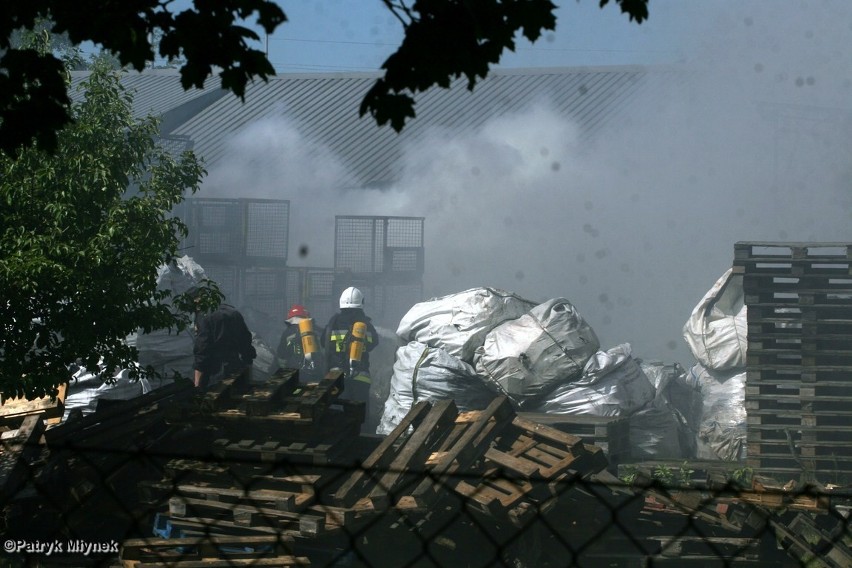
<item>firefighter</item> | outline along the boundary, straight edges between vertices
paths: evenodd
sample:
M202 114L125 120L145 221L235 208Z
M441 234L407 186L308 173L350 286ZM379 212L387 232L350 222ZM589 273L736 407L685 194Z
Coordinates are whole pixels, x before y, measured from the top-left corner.
M299 378L301 382L308 382L317 381L322 378L324 362L319 349L317 335L314 329L314 322L306 308L298 304L293 304L287 313L285 321L285 327L276 354L280 367L294 369L299 369Z
M196 301L194 357L194 383L197 388L205 389L225 378L239 373L246 384L251 380L251 370L256 351L252 343L252 336L241 313L235 307L223 303L214 311L205 314L199 309L200 289L193 287L186 293Z
M341 295L339 305L340 311L332 316L322 335L322 346L326 353L327 365L328 369L341 369L345 375L344 389L351 400L362 401L368 405L371 385L369 362L369 354L378 344L378 335L370 319L363 311L364 301L363 293L355 287L348 287Z

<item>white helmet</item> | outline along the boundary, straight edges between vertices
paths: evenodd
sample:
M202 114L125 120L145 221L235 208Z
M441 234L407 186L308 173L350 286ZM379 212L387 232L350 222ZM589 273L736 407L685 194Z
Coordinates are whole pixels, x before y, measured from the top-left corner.
M354 287L349 287L343 291L340 298L339 305L340 309L347 308L363 308L363 293L358 289Z

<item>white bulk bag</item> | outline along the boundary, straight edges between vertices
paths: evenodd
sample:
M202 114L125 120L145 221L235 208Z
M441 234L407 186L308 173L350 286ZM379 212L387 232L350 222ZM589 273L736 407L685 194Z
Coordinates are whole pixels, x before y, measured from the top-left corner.
M682 447L682 443L685 439L688 429L686 424L674 409L662 398L656 398L645 407L630 415L628 419L629 425L630 456L637 461L660 459L678 459L692 457Z
M743 279L742 274L733 274L733 269L728 269L725 273L712 287L693 310L683 329L683 335L692 353L698 362L708 369L723 370L746 367L747 335L747 308L744 302Z
M382 418L376 434L386 435L393 431L416 403L422 400L434 401L452 399L460 411L485 409L495 396L475 374L473 367L442 349L411 341L408 345L398 348L390 388L390 393L385 403Z
M558 386L532 411L555 414L609 416L627 416L643 407L655 398L654 386L642 370L638 361L632 357L632 350L630 344L621 344L605 352L600 350L587 362L582 377L578 380L563 383Z
M697 458L708 460L720 459L726 461L737 461L745 457L746 451L747 412L745 408L745 395L746 371L715 371L696 364L690 370L690 380L700 385L703 401L703 410L699 428L697 444L698 448Z
M405 343L415 341L434 347L440 347L450 354L472 364L475 349L482 345L487 333L502 322L520 317L536 304L511 293L495 288L475 288L466 291L425 301L414 305L403 317L396 332L398 337Z
M476 350L475 363L477 373L491 383L517 403L545 394L556 386L582 374L585 364L601 345L594 331L580 315L569 301L563 298L556 298L536 306L519 318L501 324L486 335L484 345Z

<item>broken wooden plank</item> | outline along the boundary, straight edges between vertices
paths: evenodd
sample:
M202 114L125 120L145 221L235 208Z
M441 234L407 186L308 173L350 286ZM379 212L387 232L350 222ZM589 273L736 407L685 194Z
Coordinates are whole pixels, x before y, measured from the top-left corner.
M816 555L824 562L833 568L847 567L852 566L852 552L844 543L842 539L833 538L826 534L806 513L798 513L787 526L790 532L798 537L797 544L802 548L807 547L809 551ZM795 556L810 565L810 555L803 550ZM774 529L778 530L779 520L776 524L771 521Z
M183 483L200 482L223 485L230 484L258 489L273 489L298 493L314 493L316 484L322 476L318 474L305 474L292 467L269 466L234 462L220 463L204 460L182 459L173 459L166 463L164 470L166 479Z
M241 402L247 416L263 416L268 414L279 405L284 397L291 396L294 391L299 388L298 369L282 369L277 372L261 385L255 387L241 397Z
M203 485L177 484L172 487L172 498L178 498L185 497L225 503L232 505L255 504L262 506L272 504L276 510L294 512L302 510L313 502L316 496L312 493L308 494L262 489L255 490L230 487L222 487Z
M173 528L183 531L198 531L204 534L229 535L239 534L244 535L273 534L281 534L289 536L300 536L298 515L294 514L292 516L275 518L276 526L270 526L262 525L247 527L234 522L232 517L226 513L220 514L218 513L214 516L188 516L184 517L168 516L169 521Z
M426 470L424 463L430 452L431 445L450 425L454 424L459 414L456 405L452 399L436 401L427 415L414 431L404 442L384 472L376 478L375 484L369 493L369 497L377 509L384 509L396 502L395 493L398 487L410 472L418 473L422 476Z
M7 436L0 446L0 502L5 502L21 488L33 476L26 458L39 448L40 439L45 429L44 423L40 414L32 414L25 417L14 435Z
M110 428L120 423L134 420L135 414L143 409L157 404L182 400L188 400L196 391L195 387L188 381L179 381L161 387L141 396L125 401L127 404L100 412L96 412L72 421L70 420L45 432L45 437L49 446L55 446L60 445L72 437L79 438L88 438L80 433L91 428Z
M344 431L326 442L257 442L253 440L247 440L236 442L224 439L215 441L213 452L216 457L227 460L232 460L243 463L294 463L320 465L328 464L334 461L336 456L342 454L347 447L351 437Z
M465 471L486 452L491 443L510 422L516 416L507 396L501 396L492 401L485 410L459 414L454 430L436 450L443 453L428 473L411 494L420 506L428 506L438 499L441 489L448 485L451 476L458 471Z
M266 535L212 535L199 533L196 537L129 539L122 542L119 557L123 567L136 567L171 566L185 568L198 568L238 566L310 566L308 557L295 556L293 552L294 539L290 536L272 534Z
M189 498L181 496L169 498L169 514L173 519L188 518L201 518L208 519L213 523L226 522L238 526L252 528L260 527L277 528L282 521L291 523L299 518L299 513L284 511L278 509L236 504L229 502L222 502L211 500Z
M279 556L271 558L232 558L192 560L169 560L165 565L171 568L212 568L267 567L310 566L310 559L306 557L286 556ZM129 561L124 564L125 568L145 568L149 566L155 566L160 567L164 566L163 562L155 560L151 564L141 561Z
M47 396L31 400L23 398L0 399L0 423L8 423L19 420L27 415L38 414L41 418L48 419L62 417L64 413L64 406L67 390L67 383L63 383L57 387L57 395L52 397Z
M297 413L302 418L318 420L329 406L337 399L344 389L344 377L342 371L336 370L328 372L320 382L300 385L284 402L283 411Z
M240 536L232 535L220 536L205 535L196 537L174 538L145 538L124 540L120 545L119 559L123 561L165 561L174 555L179 555L183 560L209 558L215 558L225 549L230 549L229 553L233 554L233 549L243 549L248 551L261 550L266 553L279 554L292 552L295 540L291 537L272 535Z
M363 497L361 490L364 484L370 480L374 470L386 467L393 460L394 456L392 449L408 432L409 428L418 426L429 413L432 407L431 403L427 401L420 401L414 406L397 426L360 465L337 490L333 497L334 502L338 505L344 507L349 507Z
M239 402L241 395L247 391L250 387L246 378L245 373L238 373L225 378L209 387L201 396L202 411L219 410L230 408Z

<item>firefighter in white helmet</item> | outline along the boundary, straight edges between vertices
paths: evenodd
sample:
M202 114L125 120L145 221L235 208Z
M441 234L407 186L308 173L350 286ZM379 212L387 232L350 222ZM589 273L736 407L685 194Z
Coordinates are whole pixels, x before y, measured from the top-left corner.
M344 389L350 399L369 403L371 381L369 365L369 353L378 345L378 334L369 317L364 312L364 295L358 288L350 287L341 293L339 305L340 309L330 320L323 333L321 343L326 355L328 369L341 369L345 375Z

